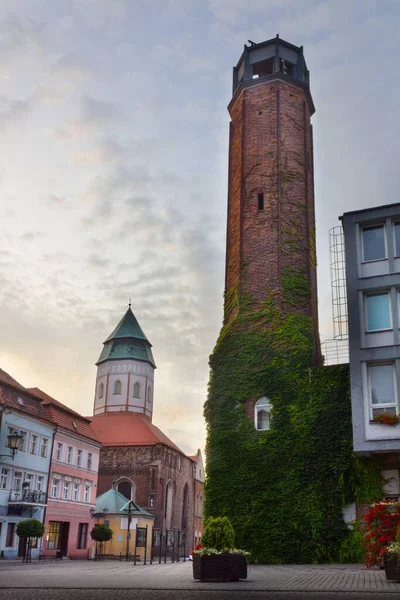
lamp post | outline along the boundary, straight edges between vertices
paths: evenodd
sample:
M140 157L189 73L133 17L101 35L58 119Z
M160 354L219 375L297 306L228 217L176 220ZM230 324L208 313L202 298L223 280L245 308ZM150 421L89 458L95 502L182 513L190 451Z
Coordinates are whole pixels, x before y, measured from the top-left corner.
M0 458L9 458L11 457L14 461L14 456L18 451L20 447L23 437L15 430L7 436L6 448L10 449L10 454L0 454Z
M128 515L127 538L126 543L126 561L129 561L129 551L131 532L130 534L130 529L132 518L132 506L134 506L132 501L129 501L128 508L127 507Z

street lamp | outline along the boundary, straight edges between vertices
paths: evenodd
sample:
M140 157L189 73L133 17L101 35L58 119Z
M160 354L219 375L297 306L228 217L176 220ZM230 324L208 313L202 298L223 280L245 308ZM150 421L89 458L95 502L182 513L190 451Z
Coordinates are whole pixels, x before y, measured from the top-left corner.
M18 451L20 447L23 437L19 434L17 430L15 430L7 436L6 448L10 449L10 454L0 454L0 458L7 458L11 457L14 461L14 456Z
M136 507L132 501L129 501L128 508L123 510L128 510L128 523L127 530L126 551L126 561L129 561L129 551L131 532L130 534L130 529L132 518L132 507Z

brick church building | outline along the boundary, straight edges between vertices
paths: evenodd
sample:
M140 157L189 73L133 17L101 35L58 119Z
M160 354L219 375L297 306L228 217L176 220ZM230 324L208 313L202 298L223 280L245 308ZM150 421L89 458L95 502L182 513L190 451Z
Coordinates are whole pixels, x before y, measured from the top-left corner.
M158 428L152 423L154 390L154 372L156 367L150 344L129 306L127 311L115 329L106 340L97 364L97 375L93 417L91 417L92 427L97 437L102 443L99 471L98 494L102 494L112 487L156 516L154 527L164 531L172 529L186 530L187 549L194 543L194 525L196 490L196 462L193 457L188 457Z

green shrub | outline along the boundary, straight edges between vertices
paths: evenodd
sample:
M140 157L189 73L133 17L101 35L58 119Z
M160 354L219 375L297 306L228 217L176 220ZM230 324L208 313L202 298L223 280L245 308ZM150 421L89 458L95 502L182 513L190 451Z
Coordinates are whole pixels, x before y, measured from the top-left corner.
M228 518L229 517L217 517L215 518L211 517L207 519L204 532L201 538L201 542L204 546L221 551L233 548L234 544L234 530Z
M37 519L26 519L18 523L16 531L17 535L21 538L41 538L44 534L45 528L42 522Z
M92 529L90 533L91 537L94 541L102 543L111 540L113 536L113 531L108 527L102 524L96 524Z
M361 528L359 523L357 520L352 523L352 528L349 532L348 536L343 540L339 549L339 563L363 563L364 559L365 549L362 544L364 537L364 532Z

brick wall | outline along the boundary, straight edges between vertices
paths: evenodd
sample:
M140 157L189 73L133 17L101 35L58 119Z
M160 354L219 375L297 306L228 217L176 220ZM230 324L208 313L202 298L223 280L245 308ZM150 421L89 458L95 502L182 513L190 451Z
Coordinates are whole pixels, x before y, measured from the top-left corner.
M183 497L186 482L188 486L188 506L187 529L188 550L191 549L193 537L194 513L194 503L195 499L194 488L194 463L184 455L160 445L137 447L107 447L101 449L98 482L98 496L112 487L115 482L124 477L134 482L136 493L135 500L141 507L145 508L154 514L156 518L154 528L164 528L165 494L165 487L170 480L173 487L171 529L182 529ZM149 499L151 495L154 499L154 507L149 506Z
M316 350L316 363L320 361L317 300L312 131L310 121L310 112L304 91L296 86L280 81L260 83L243 89L231 108L228 202L226 273L226 297L236 288L249 294L261 303L267 295L275 294L276 301L283 310L310 315L313 319ZM310 285L310 296L300 301L297 306L288 306L282 301L281 278L285 269L292 269L305 276ZM258 208L258 193L264 193L264 211ZM229 320L233 315L232 309L227 308L224 320Z

